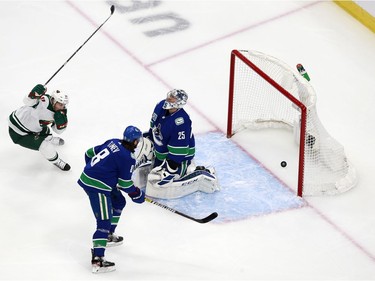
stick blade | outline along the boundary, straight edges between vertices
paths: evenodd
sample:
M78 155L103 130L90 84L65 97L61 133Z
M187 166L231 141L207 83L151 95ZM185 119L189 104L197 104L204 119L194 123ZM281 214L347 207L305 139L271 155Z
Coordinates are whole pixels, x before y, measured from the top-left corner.
M111 12L111 16L113 14L115 10L115 6L113 4L110 9Z
M209 216L208 216L204 218L197 220L197 222L202 223L206 223L211 221L218 217L218 213L216 212L211 213Z

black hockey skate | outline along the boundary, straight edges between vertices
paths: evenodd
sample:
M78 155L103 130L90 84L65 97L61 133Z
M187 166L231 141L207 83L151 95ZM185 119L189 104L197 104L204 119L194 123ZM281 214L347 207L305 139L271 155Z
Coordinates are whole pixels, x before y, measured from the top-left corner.
M93 249L91 249L92 254L92 258L91 262L92 266L92 273L102 273L114 271L116 269L115 267L115 263L108 261L106 261L104 257L100 257L96 256L93 255Z
M59 168L64 171L69 171L71 167L70 166L70 165L62 160L63 159L58 158L56 162L54 163L53 164Z
M123 237L121 236L119 236L114 233L110 233L108 236L107 241L107 247L109 247L118 246L123 244Z

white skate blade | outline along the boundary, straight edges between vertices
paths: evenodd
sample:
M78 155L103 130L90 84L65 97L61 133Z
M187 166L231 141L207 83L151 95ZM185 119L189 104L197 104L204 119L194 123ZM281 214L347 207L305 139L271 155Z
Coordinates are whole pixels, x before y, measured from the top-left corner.
M114 271L116 270L115 266L102 267L94 265L92 267L92 273L96 274L99 273L104 273Z
M107 242L106 248L107 247L114 247L122 245L124 241L119 241L121 242Z

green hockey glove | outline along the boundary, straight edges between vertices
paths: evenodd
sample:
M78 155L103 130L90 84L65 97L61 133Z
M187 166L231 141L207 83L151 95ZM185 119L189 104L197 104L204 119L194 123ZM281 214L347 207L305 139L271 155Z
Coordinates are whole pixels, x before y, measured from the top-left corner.
M31 91L28 96L29 98L34 99L38 99L43 95L44 95L47 89L41 84L37 84Z
M68 120L67 115L67 109L63 109L65 110L57 111L54 115L54 119L56 127L59 130L63 129L67 127Z

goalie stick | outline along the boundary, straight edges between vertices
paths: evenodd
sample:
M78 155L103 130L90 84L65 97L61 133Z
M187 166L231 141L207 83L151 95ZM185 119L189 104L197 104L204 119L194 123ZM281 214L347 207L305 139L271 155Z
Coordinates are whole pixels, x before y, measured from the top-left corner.
M85 45L98 30L106 23L113 14L115 10L115 6L113 4L110 9L111 13L109 17L103 22L81 46L72 54L69 58L47 81L44 85L45 87L55 76L70 60L81 48Z
M211 221L217 217L219 213L215 212L212 213L206 217L200 219L194 218L183 213L173 209L165 205L151 199L152 198L146 197L145 200L146 201L153 204L158 206L162 208L172 212L189 219L199 223L206 223Z

